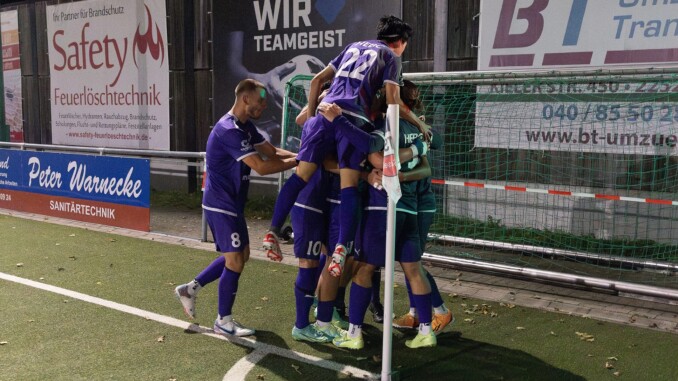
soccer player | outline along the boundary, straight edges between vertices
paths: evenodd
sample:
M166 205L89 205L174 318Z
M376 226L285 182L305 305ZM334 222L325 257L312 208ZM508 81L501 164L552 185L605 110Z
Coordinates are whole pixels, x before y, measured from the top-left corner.
M332 255L332 260L329 265L331 276L341 277L346 256L352 247L358 222L359 194L357 187L360 176L360 164L369 150L369 140L361 139L359 134L352 133L356 127L365 131L373 130L373 117L370 110L375 93L383 86L388 104L402 104L399 96L401 71L400 58L412 33L411 26L394 16L380 18L377 36L378 40L362 41L349 44L340 55L312 79L307 112L310 117L303 129L308 130L297 157L299 164L295 173L285 182L276 202L270 230L264 237L263 245L268 257L274 260L282 260L278 240L280 229L297 196L329 152L336 152L339 164L341 183L341 208L339 238ZM332 79L332 85L323 103L337 103L350 120L350 124L332 124L322 117L315 115L320 85ZM419 120L408 109L408 118ZM422 128L429 127L423 124Z
M427 144L419 138L419 130L408 122L401 120L401 145L398 151L403 153L400 158L404 165L401 173L403 196L397 206L396 239L396 258L413 285L421 322L419 333L413 340L407 340L406 345L411 348L416 348L436 345L436 338L431 329L431 309L430 290L427 280L421 273L418 229L416 225L416 180L430 175L430 168L425 157ZM369 187L360 230L356 242L354 273L349 299L349 329L333 340L333 344L339 347L354 349L360 349L364 347L362 328L364 317L370 303L372 291L372 276L375 269L385 266L386 209L387 197L385 190ZM379 169L383 163L383 152L370 155L370 162ZM327 116L330 109L324 111ZM428 310L428 321L425 315Z
M417 197L417 215L420 243L422 254L425 250L429 230L436 210L435 196L431 186L431 176L417 181L416 191ZM453 313L445 305L434 278L427 269L422 269L431 286L431 299L434 310L431 327L437 335L449 324L454 321ZM417 328L420 324L417 316L417 312L410 284L406 278L406 283L410 305L409 312L393 319L393 326L397 328ZM401 92L406 93L402 97L407 106L419 113L422 108L418 87L410 81L405 80ZM442 145L442 137L432 128L429 143L429 149L439 149Z
M224 335L245 336L254 334L254 329L247 328L233 320L232 311L238 287L238 281L250 254L249 237L244 212L249 185L250 172L253 168L258 173L264 175L278 172L293 168L296 164L296 158L293 153L278 149L265 140L257 130L252 120L257 120L267 106L265 85L252 79L245 79L238 84L235 90L236 99L231 109L215 125L208 139L206 152L207 177L202 204L203 210L215 241L216 250L223 255L213 262L191 282L177 287L174 292L183 305L185 313L192 319L195 315L195 304L196 294L202 286L216 279L216 274L220 273L218 291L218 315L214 325L214 332Z

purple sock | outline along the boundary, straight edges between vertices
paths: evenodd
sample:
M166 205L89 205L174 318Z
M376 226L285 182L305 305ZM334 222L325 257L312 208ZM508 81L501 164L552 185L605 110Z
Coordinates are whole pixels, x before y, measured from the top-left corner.
M406 283L406 286L408 294L410 308L416 308L415 302L414 300L412 291L411 286L409 280L405 279Z
M364 321L364 317L369 305L371 297L372 288L363 287L354 282L351 286L349 300L349 322L355 325L362 326Z
M307 182L293 173L285 182L280 191L275 204L271 224L272 230L278 230L282 227L294 204L300 191L306 186Z
M334 301L318 301L318 305L317 318L318 321L326 322L330 322L332 318L333 313Z
M426 275L429 281L431 289L431 298L432 306L435 307L440 307L444 302L442 298L436 283L435 280L431 274L427 271L427 275Z
M415 302L418 318L420 323L430 324L432 320L432 316L431 293L421 295L413 294L413 297Z
M222 274L225 267L225 259L223 255L222 255L217 258L201 272L194 279L203 287L208 284L220 278Z
M302 329L309 325L309 313L314 300L314 292L316 285L315 278L316 268L299 268L297 277L295 283L295 290L294 290L296 306L296 317L295 326L300 329Z
M219 282L218 295L218 312L221 317L232 315L232 309L235 299L238 287L238 282L240 274L233 271L227 268L224 268Z
M341 201L340 212L340 226L338 242L348 248L353 246L360 214L355 212L360 209L360 194L357 187L348 187L341 189L340 194Z
M372 289L371 302L375 304L381 304L380 300L381 278L381 269L376 269L378 270L375 270L372 276Z

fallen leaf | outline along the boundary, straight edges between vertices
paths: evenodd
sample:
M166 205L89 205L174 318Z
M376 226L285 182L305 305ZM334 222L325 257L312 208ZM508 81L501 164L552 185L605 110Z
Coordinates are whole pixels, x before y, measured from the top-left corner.
M95 283L98 285L102 285L102 282L99 281Z
M0 341L0 345L5 345L9 343L6 341Z
M379 355L373 355L372 360L376 363L380 363L382 360L381 356Z
M471 324L475 324L475 323L474 319L469 318L465 318L467 319L464 319L464 321L469 323Z
M592 342L595 340L593 336L587 333L583 332L575 332L576 335L579 336L580 340L586 341L588 342Z
M516 327L517 330L524 330L527 328L520 326Z
M255 310L260 310L264 308L262 307L259 306L255 307Z
M77 235L73 234L70 234L69 237L74 237Z
M59 271L65 271L65 268L61 267L60 267L56 270Z
M165 341L165 337L164 335L159 337L156 340L156 341L161 343Z
M617 371L613 372L613 375L618 377L619 375L620 377L621 373L620 371Z
M75 260L78 258L74 256L69 256L69 259Z
M489 315L492 317L498 317L498 314L495 312L493 312Z
M606 362L605 364L605 368L608 369L613 369L614 367L610 362Z
M108 241L111 242L116 242L116 239L114 238L109 238Z
M59 246L60 246L60 243L57 243L54 245Z
M25 265L22 263L18 263L17 262L16 267L22 267Z
M618 358L613 356L612 357L608 357L607 360L614 361L618 361Z
M44 277L40 277L39 280L44 280L45 278Z
M30 319L26 322L32 323L36 321L34 319Z
M296 373L302 374L299 370L300 367L297 365L293 364L291 365L294 370L298 372Z
M557 336L555 332L551 331L550 334L551 335L553 336Z
M367 357L357 357L356 360L359 361L363 361L367 359Z
M269 298L265 296L260 299L263 301L268 301L269 299Z

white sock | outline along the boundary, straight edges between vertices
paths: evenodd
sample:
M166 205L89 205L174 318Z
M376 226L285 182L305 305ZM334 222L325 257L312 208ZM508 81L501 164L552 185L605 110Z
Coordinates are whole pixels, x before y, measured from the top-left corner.
M430 334L431 330L431 326L430 323L421 323L419 327L419 334L423 335L427 335Z
M448 310L444 304L443 304L438 307L434 307L434 313L437 314L447 314Z
M327 326L331 323L329 322L323 322L319 320L316 320L317 325L321 327Z
M415 317L417 316L416 308L414 307L410 307L409 312L409 314Z
M362 325L359 325L349 324L348 334L351 339L356 338L360 336L362 331L361 326Z
M223 325L227 323L229 323L233 321L232 315L228 315L223 317L218 315L218 323L219 325Z
M188 283L187 282L188 289L188 293L191 295L196 295L197 293L202 287L195 279Z

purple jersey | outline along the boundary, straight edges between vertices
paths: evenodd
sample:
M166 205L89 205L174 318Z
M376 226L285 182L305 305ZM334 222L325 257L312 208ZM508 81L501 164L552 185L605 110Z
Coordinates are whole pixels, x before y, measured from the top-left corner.
M331 61L329 65L334 69L335 75L328 93L322 102L335 103L340 106L345 113L370 121L370 108L376 93L387 82L400 86L401 70L401 59L395 55L385 42L376 40L354 42L348 45L341 54Z
M204 209L227 214L234 216L242 215L247 197L251 168L241 161L246 157L258 153L253 146L265 143L265 139L259 133L253 123L249 120L243 124L233 115L229 113L221 118L214 127L208 138L206 154L207 178L202 203Z

